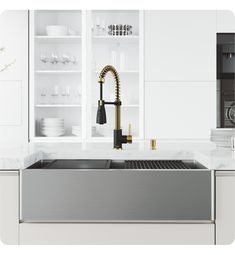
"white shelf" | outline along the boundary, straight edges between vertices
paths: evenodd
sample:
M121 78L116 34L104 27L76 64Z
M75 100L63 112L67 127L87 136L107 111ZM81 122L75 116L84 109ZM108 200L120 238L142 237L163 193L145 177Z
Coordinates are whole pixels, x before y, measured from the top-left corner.
M77 136L72 136L72 135L70 136L66 136L54 137L38 136L33 138L33 141L36 142L82 142L82 138Z
M69 107L82 107L82 105L76 104L38 104L36 105L35 106L35 107L42 108L55 108L57 107L59 108L66 107L64 108Z
M79 70L36 70L35 72L38 74L79 74L82 72Z
M111 142L113 141L113 137L111 136L107 137L106 135L106 137L100 136L92 136L91 139L92 142L98 142L102 141L107 142ZM137 141L142 139L138 136L133 136L133 138L136 142Z
M103 42L104 40L107 44L109 42L113 43L114 42L121 42L134 43L138 43L139 41L139 37L138 35L126 36L111 36L107 35L105 36L92 36L92 39L98 42L99 41Z
M118 70L119 75L120 73L123 74L137 74L140 72L137 70L126 70L120 71ZM99 74L101 72L97 70L96 70L92 72L95 74Z
M82 37L80 36L35 36L35 40L38 42L43 43L75 43L80 42Z
M137 104L130 105L132 104L128 105L121 105L121 107L126 108L137 108L140 106ZM104 106L106 107L114 107L114 105L107 104L107 105ZM92 107L97 107L97 105L93 105Z

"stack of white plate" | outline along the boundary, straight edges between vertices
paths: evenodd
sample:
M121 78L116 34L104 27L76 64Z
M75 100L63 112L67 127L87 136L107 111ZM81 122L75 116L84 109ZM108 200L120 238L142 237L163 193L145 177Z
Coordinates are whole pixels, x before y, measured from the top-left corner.
M64 120L60 118L44 118L42 119L41 120L41 133L46 136L51 137L55 137L63 135L65 132L64 124Z
M211 135L210 140L215 143L216 143L217 146L224 147L230 147L231 145L231 137L235 135L235 129L231 128L217 128L215 129L211 129Z
M81 136L81 127L79 126L72 126L72 134L76 136Z

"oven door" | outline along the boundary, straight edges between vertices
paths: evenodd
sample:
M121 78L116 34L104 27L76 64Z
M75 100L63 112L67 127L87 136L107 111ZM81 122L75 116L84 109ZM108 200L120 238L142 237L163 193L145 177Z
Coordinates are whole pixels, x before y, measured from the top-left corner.
M223 120L223 127L226 128L235 128L235 94L232 94L224 93L222 97L222 106L223 106L221 119Z

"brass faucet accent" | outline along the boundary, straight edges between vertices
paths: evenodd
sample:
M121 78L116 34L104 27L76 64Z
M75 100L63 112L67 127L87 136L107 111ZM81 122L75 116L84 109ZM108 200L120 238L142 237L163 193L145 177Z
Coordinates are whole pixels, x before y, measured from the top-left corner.
M120 89L120 81L119 76L117 71L113 66L109 65L106 65L101 71L99 77L98 82L100 85L100 98L98 101L98 108L97 112L96 123L100 124L104 124L108 121L106 119L105 104L111 104L115 105L115 119L114 140L114 148L117 149L122 149L122 144L125 143L132 143L132 135L130 134L131 130L131 128L129 125L129 134L127 135L122 135L121 122L121 110ZM115 101L113 102L107 102L103 100L103 85L105 82L105 77L108 72L111 72L114 78L116 84L115 87Z

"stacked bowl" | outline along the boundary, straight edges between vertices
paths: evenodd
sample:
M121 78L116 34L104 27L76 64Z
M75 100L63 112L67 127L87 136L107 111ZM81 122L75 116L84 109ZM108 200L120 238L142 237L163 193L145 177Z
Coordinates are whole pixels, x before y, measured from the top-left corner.
M217 128L215 129L211 129L211 135L210 140L216 144L217 146L222 147L230 147L231 145L231 139L235 134L235 129L231 128Z
M64 119L58 118L44 118L42 119L41 120L41 126L40 124L41 130L41 134L50 137L57 137L63 135L65 132L64 123Z
M76 136L81 136L81 127L79 126L72 126L72 134Z

